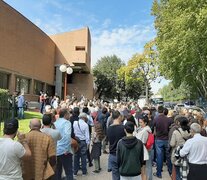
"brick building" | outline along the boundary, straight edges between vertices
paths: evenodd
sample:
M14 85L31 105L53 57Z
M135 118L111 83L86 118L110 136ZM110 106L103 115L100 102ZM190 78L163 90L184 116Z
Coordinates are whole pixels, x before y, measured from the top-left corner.
M0 78L0 88L8 89L11 93L15 91L24 91L27 100L37 100L40 90L48 91L49 95L52 95L56 93L63 98L64 78L64 74L59 70L59 66L63 64L67 64L71 66L73 70L72 74L67 76L67 85L66 83L67 94L71 95L73 93L79 98L82 94L91 99L93 96L93 77L91 73L91 38L89 28L85 28L78 30L49 36L40 29L21 14L4 2L0 0Z

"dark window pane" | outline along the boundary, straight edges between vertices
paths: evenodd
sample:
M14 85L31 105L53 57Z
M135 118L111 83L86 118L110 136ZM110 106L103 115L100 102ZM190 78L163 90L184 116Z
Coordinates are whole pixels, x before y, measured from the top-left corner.
M4 73L1 73L0 71L0 88L4 89L8 89L9 75Z

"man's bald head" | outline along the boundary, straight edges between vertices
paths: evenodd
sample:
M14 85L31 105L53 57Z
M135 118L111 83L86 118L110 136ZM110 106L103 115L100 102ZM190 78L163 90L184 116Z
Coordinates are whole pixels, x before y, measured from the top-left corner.
M41 126L41 121L38 119L35 118L30 121L30 125L29 126L31 130L40 130Z

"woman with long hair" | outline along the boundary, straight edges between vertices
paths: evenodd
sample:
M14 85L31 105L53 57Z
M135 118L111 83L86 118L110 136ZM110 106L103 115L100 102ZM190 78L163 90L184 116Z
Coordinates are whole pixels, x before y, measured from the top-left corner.
M144 152L144 158L146 165L143 166L141 174L142 180L152 180L152 158L151 154L152 146L151 148L147 150L145 146L147 142L149 135L149 133L152 133L151 129L148 124L149 124L149 120L148 115L149 114L143 113L142 114L138 116L138 119L140 127L137 130L137 132L136 137L142 141L143 142L145 151Z
M189 138L190 134L189 132L190 128L188 124L189 124L189 120L184 116L180 116L176 118L178 122L179 128L173 131L172 136L170 141L170 145L172 148L171 160L174 167L176 171L176 180L181 180L180 164L178 162L175 156L175 150L176 150L178 146L182 146L188 138Z

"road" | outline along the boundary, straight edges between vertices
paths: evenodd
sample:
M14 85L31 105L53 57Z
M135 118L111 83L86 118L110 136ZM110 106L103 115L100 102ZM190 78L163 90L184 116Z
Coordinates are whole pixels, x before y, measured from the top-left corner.
M82 177L82 172L80 171L78 172L78 176L75 178L78 180L112 180L111 173L107 172L107 167L108 155L106 154L102 154L101 159L101 166L102 170L99 174L95 174L92 172L94 169L94 167L88 167L88 172L87 176ZM162 176L163 176L162 180L171 180L171 179L168 174L167 171L166 166L164 166L163 172ZM153 180L160 180L159 178L153 177ZM154 173L156 171L154 167L153 170Z

